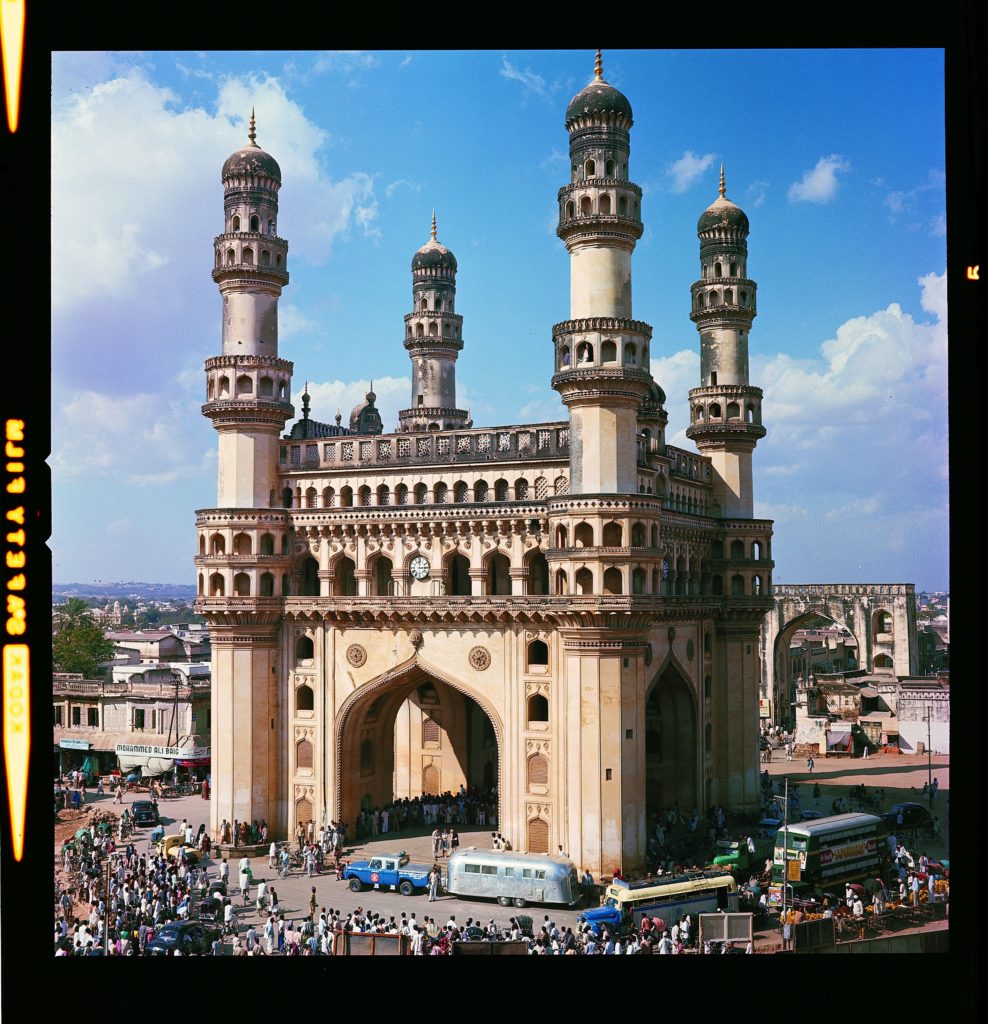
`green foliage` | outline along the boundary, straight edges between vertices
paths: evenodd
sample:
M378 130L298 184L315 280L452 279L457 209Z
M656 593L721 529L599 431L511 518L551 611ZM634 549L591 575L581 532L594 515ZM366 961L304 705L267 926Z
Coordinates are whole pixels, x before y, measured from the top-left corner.
M89 678L96 677L99 673L101 664L110 661L114 654L114 644L106 638L103 628L94 621L84 601L72 597L66 604L57 610L58 616L52 643L53 666L55 671L80 673Z

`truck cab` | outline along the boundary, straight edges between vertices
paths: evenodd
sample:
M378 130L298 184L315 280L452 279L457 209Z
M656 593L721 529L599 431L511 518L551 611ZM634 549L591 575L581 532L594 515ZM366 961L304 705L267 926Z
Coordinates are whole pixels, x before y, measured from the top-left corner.
M349 863L344 871L344 880L348 880L351 891L359 892L369 888L376 888L382 890L396 890L403 895L411 895L428 887L428 877L431 869L429 865L411 863L407 855L403 850L396 853L381 853L366 860Z

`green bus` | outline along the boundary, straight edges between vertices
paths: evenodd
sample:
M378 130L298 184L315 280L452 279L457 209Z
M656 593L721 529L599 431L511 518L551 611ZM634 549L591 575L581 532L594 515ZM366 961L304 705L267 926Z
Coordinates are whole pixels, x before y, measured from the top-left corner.
M768 898L769 907L781 906L783 881L788 878L791 893L798 898L835 891L848 882L857 882L876 877L881 873L886 859L886 823L878 816L861 813L847 813L793 824L777 832Z

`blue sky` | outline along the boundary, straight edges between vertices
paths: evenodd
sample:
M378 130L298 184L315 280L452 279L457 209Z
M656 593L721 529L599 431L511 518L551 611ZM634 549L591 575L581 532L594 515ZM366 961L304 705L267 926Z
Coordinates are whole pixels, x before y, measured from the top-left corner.
M569 315L569 259L555 232L557 191L568 179L564 108L593 75L593 51L571 51L201 52L54 53L52 67L52 392L53 578L57 583L123 579L193 583L194 510L215 502L216 434L198 410L204 399L203 360L220 352L220 297L210 277L213 237L223 228L220 171L225 156L245 143L250 106L257 108L258 141L282 167L279 233L289 241L290 282L280 302L280 353L295 363L294 404L308 380L314 418L328 420L359 402L372 377L387 430L411 392L402 318L411 305L410 256L427 240L433 207L441 239L459 259L458 295L465 345L457 366L458 395L478 426L566 418L552 388L551 325ZM629 176L642 186L645 232L634 255L634 315L653 325L652 372L668 394L669 441L686 449L687 390L699 383L698 333L689 318L690 284L700 274L695 220L717 194L720 161L726 162L727 195L749 213L749 274L758 282L759 310L751 335L751 382L763 387L767 436L755 450L755 514L774 519L777 582L913 582L926 589L948 589L947 366L943 51L915 50L604 51L604 77L628 96L635 114Z

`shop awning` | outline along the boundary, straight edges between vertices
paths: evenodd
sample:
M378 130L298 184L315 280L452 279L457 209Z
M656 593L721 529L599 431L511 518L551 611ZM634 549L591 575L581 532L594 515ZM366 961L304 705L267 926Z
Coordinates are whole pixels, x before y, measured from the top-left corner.
M867 698L875 698L879 697L879 692L874 687L868 686L862 686L859 691L860 696Z

